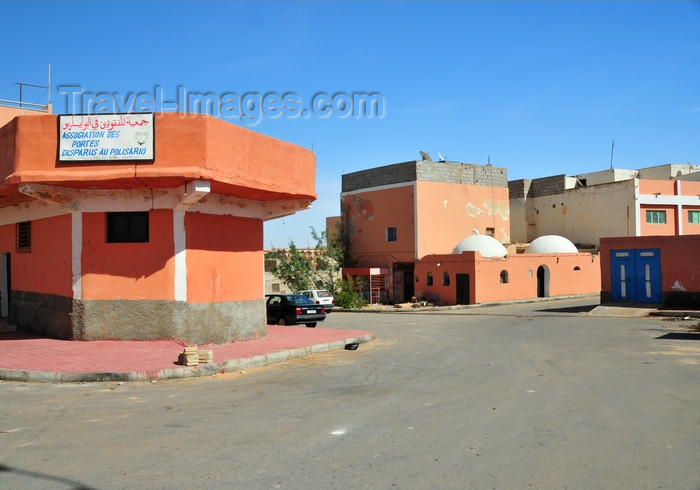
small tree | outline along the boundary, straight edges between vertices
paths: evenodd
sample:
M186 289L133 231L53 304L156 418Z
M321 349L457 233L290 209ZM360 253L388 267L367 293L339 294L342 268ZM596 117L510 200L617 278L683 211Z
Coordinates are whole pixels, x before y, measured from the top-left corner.
M298 250L293 241L291 241L287 250L275 250L265 253L265 260L274 260L274 264L270 268L270 272L278 278L286 283L293 291L297 291L311 289L315 289L316 285L313 277L311 260L307 255Z
M316 254L316 266L313 272L314 278L318 287L329 291L335 296L338 291L338 284L341 279L341 270L344 262L345 254L345 247L343 241L343 236L338 221L335 232L329 234L327 229L318 234L314 227L310 227L312 237L316 242L315 248Z
M325 289L332 293L340 307L357 308L367 305L357 291L355 281L342 281L341 270L343 266L348 264L349 242L343 228L342 224L339 220L331 234L326 229L319 233L311 226L311 235L316 243L313 254L304 253L291 241L287 250L274 250L265 254L265 260L275 260L269 271L285 283L294 291L313 289Z

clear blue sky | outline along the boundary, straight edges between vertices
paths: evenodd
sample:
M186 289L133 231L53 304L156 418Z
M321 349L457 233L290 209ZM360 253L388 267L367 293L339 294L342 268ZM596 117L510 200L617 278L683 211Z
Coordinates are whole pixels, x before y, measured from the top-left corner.
M312 149L317 156L317 200L310 210L266 223L264 247L311 244L308 227L323 228L325 216L338 215L341 174L419 158L419 149L451 160L506 167L509 180L604 170L610 166L611 142L615 140L614 167L637 168L668 163L700 163L700 2L335 2L0 2L3 31L3 68L0 72L0 98L17 98L16 82L44 84L51 63L54 113L66 112L66 97L57 92L58 85L77 85L90 92L130 93L151 92L156 84L172 100L180 85L191 92L296 93L306 106L316 92L378 92L384 97L384 117L264 117L251 129ZM25 100L42 98L27 88Z

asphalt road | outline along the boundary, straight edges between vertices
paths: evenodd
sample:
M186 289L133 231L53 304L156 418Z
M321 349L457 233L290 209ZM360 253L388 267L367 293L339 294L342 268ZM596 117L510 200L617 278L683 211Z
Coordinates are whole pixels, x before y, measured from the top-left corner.
M84 489L143 488L339 489L360 488L393 489L453 488L466 489L591 489L700 489L700 341L658 339L691 323L649 318L586 317L596 298L453 311L449 313L332 313L320 328L358 328L374 330L379 339L352 351L342 350L239 373L206 378L148 383L57 385L0 382L0 488Z

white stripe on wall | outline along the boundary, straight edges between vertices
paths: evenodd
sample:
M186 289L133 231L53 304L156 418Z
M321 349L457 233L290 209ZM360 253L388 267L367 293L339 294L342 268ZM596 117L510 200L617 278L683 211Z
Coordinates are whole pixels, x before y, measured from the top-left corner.
M175 258L174 265L175 269L174 278L174 301L187 301L187 275L186 252L185 215L184 211L175 210L173 214L174 258Z
M80 300L82 299L82 270L81 266L82 260L82 212L71 212L71 244L72 249L71 253L72 257L72 279L73 299Z

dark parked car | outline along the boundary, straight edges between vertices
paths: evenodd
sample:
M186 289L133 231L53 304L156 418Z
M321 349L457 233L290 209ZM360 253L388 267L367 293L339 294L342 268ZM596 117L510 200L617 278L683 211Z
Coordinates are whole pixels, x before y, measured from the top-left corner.
M325 307L313 303L310 299L305 296L297 294L271 294L273 295L266 295L267 324L289 325L304 324L308 327L316 327L318 321L322 321L326 318Z

